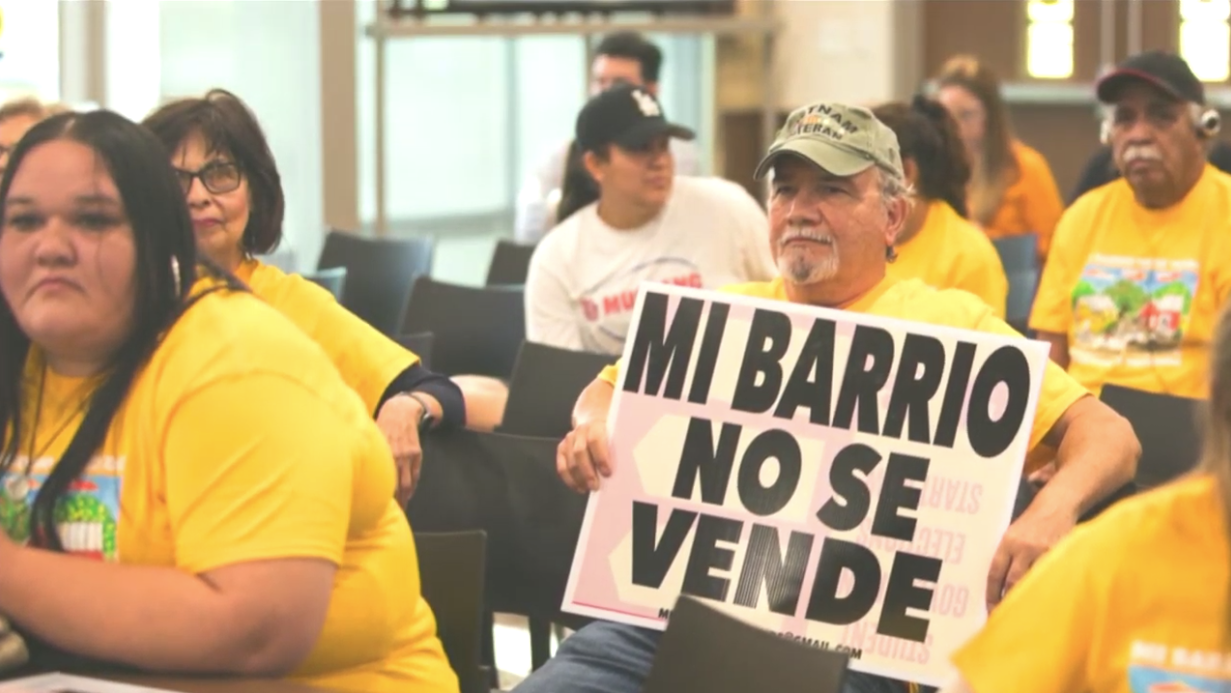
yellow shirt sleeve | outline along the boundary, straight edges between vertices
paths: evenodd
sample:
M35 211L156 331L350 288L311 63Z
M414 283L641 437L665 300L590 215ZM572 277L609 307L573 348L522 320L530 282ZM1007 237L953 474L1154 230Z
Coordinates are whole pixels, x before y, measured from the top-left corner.
M621 364L621 360L617 360L617 362L606 367L602 370L598 376L598 379L606 382L614 387L617 385Z
M384 392L397 375L419 361L418 357L339 304L328 291L299 276L270 272L276 268L262 267L250 282L254 293L287 317L323 348L348 385L360 395L369 414L374 414Z
M972 257L963 276L958 280L953 288L962 289L979 297L991 307L996 317L1004 319L1006 312L1008 282L999 258L991 248L991 256L979 261L977 257Z
M1064 414L1075 402L1091 393L1049 358L1046 362L1033 425L1030 437L1029 449L1033 450L1039 446L1050 431ZM1021 338L1018 332L998 318L988 314L974 329L984 332Z
M318 394L282 375L256 373L223 377L176 403L166 428L163 451L166 501L178 567L195 574L238 562L280 558L319 558L341 564L352 513L355 447L360 431L350 426ZM379 468L367 469L391 499L394 491L393 464L385 470L388 479L379 479ZM219 411L226 411L227 426L211 425Z
M1085 263L1088 249L1084 236L1088 237L1091 231L1087 206L1088 198L1084 198L1063 215L1056 230L1053 249L1043 269L1030 317L1030 327L1035 330L1064 335L1068 335L1072 319L1072 293Z
M958 671L974 693L1085 693L1093 688L1090 673L1091 652L1101 624L1106 622L1106 586L1097 584L1102 576L1111 575L1122 569L1120 552L1108 540L1111 536L1097 522L1079 527L1044 556L991 613L983 629L953 654L952 660Z

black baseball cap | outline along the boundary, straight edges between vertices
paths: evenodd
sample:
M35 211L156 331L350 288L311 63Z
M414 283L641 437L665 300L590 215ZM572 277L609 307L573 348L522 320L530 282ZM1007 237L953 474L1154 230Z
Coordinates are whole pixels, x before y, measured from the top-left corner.
M1146 83L1181 101L1204 104L1204 87L1185 60L1176 54L1160 51L1149 51L1130 56L1101 78L1096 84L1096 95L1102 103L1110 103L1116 100L1121 90L1130 83Z
M669 122L665 117L660 104L648 90L634 85L617 85L591 98L582 109L576 122L575 138L582 151L593 151L612 143L626 149L637 150L644 148L654 139L665 134L673 138L691 140L696 136L692 130Z

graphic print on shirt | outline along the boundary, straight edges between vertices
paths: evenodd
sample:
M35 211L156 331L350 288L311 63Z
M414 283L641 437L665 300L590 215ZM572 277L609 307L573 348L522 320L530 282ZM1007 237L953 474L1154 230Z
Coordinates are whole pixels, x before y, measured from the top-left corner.
M55 514L61 542L67 553L100 560L118 561L116 531L117 527L123 459L107 456L97 456L87 467L82 476L70 484L68 492L58 503ZM4 476L0 491L0 526L10 538L19 543L27 543L31 532L31 505L55 463L53 458L41 458L32 467L29 476L15 471ZM25 470L27 457L17 457L11 469Z
M1189 324L1192 304L1198 289L1199 263L1195 260L1152 259L1096 255L1090 257L1071 296L1073 315L1073 335L1070 353L1074 362L1111 366L1121 364L1132 367L1145 367L1161 365L1180 365L1182 340Z
M1128 670L1128 681L1131 693L1231 693L1231 653L1210 652L1137 641L1132 645Z
M622 272L615 274L596 285L583 289L578 300L585 322L593 325L604 338L611 340L615 353L619 352L629 331L631 317L640 284L648 281L702 289L703 284L699 266L689 259L677 257L660 257L642 262Z

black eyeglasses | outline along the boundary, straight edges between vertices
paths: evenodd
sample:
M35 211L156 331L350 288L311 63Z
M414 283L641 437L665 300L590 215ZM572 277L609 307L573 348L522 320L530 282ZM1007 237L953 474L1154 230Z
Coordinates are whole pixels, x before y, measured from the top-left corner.
M210 192L216 194L221 194L233 191L238 188L242 179L239 168L236 164L228 162L213 162L195 172L179 169L175 169L185 195L190 191L194 180L199 178L206 189Z

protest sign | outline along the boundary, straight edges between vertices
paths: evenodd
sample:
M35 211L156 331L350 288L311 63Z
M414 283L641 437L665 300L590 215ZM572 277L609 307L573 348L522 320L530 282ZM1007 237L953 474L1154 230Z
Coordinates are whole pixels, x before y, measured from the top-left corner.
M990 560L1011 518L1047 356L1046 345L1028 340L680 287L645 284L639 293L608 426L613 473L590 498L563 605L565 611L662 630L679 594L695 596L733 616L810 645L848 652L855 670L933 685L945 683L949 654L979 628L986 618L985 587Z

